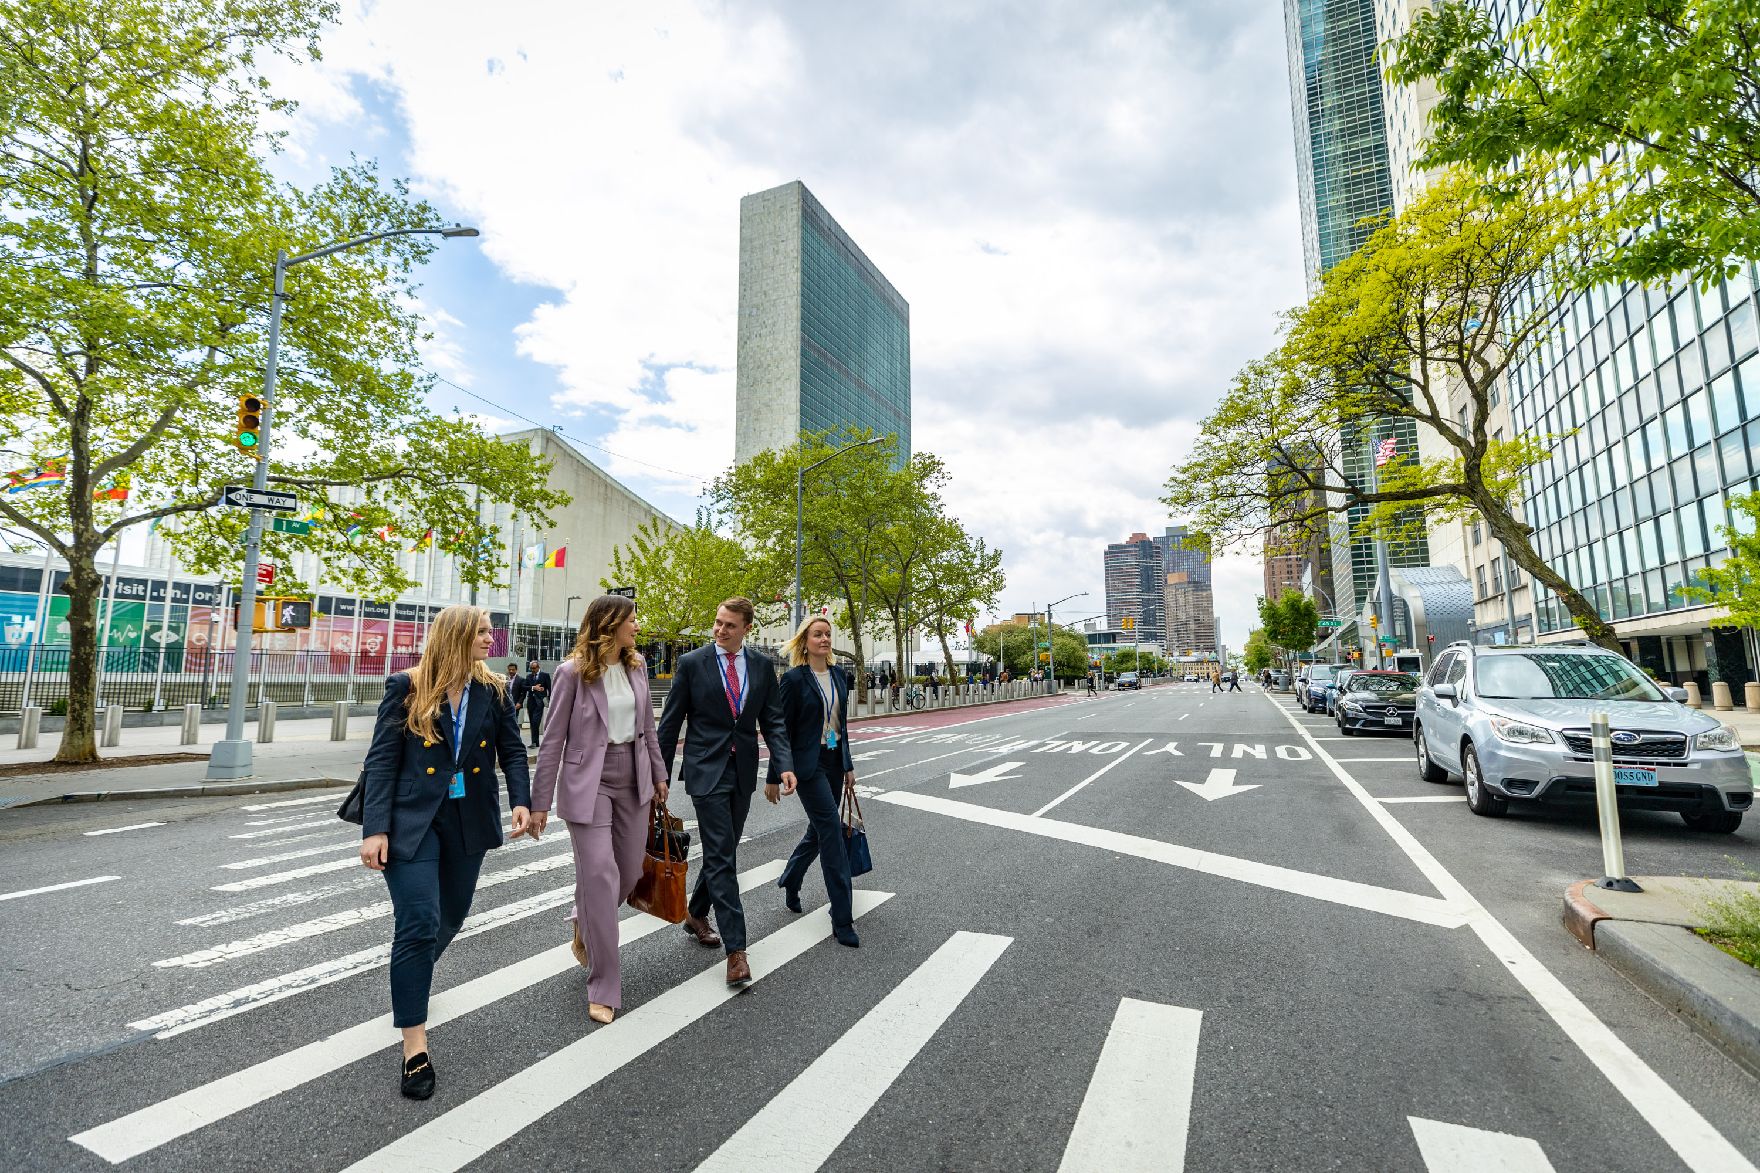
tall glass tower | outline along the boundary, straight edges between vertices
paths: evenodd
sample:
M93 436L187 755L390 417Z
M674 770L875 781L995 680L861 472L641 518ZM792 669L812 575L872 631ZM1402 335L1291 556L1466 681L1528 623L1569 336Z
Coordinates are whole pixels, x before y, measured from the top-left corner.
M1371 232L1361 221L1393 210L1394 190L1390 166L1381 75L1376 58L1377 40L1375 0L1285 0L1285 18L1306 273L1310 292L1318 288L1322 274L1357 250ZM1321 607L1348 619L1341 635L1350 636L1349 618L1360 613L1375 589L1376 571L1373 541L1352 537L1351 530L1365 519L1368 510L1358 507L1333 522L1329 542L1335 598L1318 600ZM1367 435L1342 436L1345 471L1355 483L1366 483L1371 473ZM1417 426L1409 419L1376 423L1374 438L1393 437L1402 455L1417 453ZM1420 539L1394 545L1388 553L1391 566L1427 566L1428 544Z
M901 462L911 450L911 395L908 303L799 180L745 196L741 201L737 375L736 461L796 443L800 432L854 426L897 437Z

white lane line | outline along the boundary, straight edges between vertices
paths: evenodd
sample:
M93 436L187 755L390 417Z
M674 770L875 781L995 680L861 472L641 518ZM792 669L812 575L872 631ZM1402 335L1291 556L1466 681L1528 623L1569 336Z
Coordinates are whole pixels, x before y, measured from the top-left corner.
M273 826L268 829L230 835L231 839L249 840L276 836L294 831L322 827L340 830L337 819L331 818Z
M153 962L155 968L203 968L259 953L294 942L353 927L392 915L394 910L391 901L385 900L264 932L251 937ZM479 891L572 864L572 851L566 850L549 857L483 875L476 886Z
M901 770L913 768L959 754L985 751L998 752L1001 745L1006 745L1007 741L966 746L950 752L920 759L883 770L862 774L863 779L870 779ZM1045 737L1032 738L1032 742L1042 744L1062 738L1067 731L1062 731Z
M1464 802L1468 801L1464 795L1438 795L1434 796L1420 796L1390 797L1377 800L1385 804L1424 803L1443 803Z
M327 802L335 802L345 791L334 791L326 794L309 797L246 805L238 808L245 811L254 812L281 808L307 806Z
M1355 764L1366 763L1398 763L1411 761L1410 755L1401 755L1394 757L1350 758L1336 758L1335 760L1341 763L1351 763Z
M227 870L242 870L347 850L358 855L359 845L359 835L351 838L316 847L307 848L220 865Z
M1554 1173L1554 1168L1537 1142L1530 1138L1409 1116L1408 1120L1429 1173Z
M1181 1173L1184 1167L1202 1013L1197 1010L1124 998L1116 1012L1060 1164L1060 1173L1104 1169L1112 1173Z
M159 1102L69 1138L115 1165L394 1046L397 1038L389 1013ZM494 1004L577 966L566 943L432 996L427 1025L431 1028ZM619 921L620 947L672 926L641 913ZM742 893L771 882L781 873L784 863L778 859L741 873L737 879Z
M162 821L156 821L90 831L83 833L87 837L113 834L167 825Z
M696 1168L698 1173L738 1173L761 1168L767 1173L814 1173L835 1151L1011 944L1013 938L959 931L948 940Z
M1183 720L1189 717L1191 715L1188 711L1187 713L1183 713L1176 719Z
M47 893L109 882L121 879L117 876L100 876L92 878L3 894L0 894L0 902L7 901Z
M221 892L241 892L327 873L361 866L358 855L351 857L276 873L270 873L228 883L212 886L210 890Z
M742 990L726 986L723 964L719 961L686 982L588 1034L362 1159L347 1173L394 1173L399 1170L448 1173L467 1165L739 995ZM832 934L828 910L820 908L749 946L748 955L755 986ZM858 918L891 898L891 893L856 890L853 911Z
M1297 729L1322 761L1447 900L1464 911L1467 924L1498 960L1638 1113L1694 1173L1760 1173L1724 1136L1610 1029L1471 894L1418 840L1306 731Z
M1153 739L1145 739L1121 755L1033 813L1034 817L1041 816L1077 793L1106 772L1124 761L1148 744Z
M363 870L364 874L353 879L300 892L289 893L182 919L175 922L181 926L214 927L247 919L274 910L313 902L350 891L355 891L380 882L377 873L367 873Z
M1466 921L1462 912L1444 900L1276 866L1172 844L1133 835L902 790L894 790L875 795L874 800L979 823L1088 846L1281 891L1446 928L1460 927Z

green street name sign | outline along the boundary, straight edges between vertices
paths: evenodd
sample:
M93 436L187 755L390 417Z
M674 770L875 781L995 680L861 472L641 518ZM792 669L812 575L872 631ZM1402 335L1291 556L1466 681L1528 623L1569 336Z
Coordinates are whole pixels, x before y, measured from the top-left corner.
M1042 650L1049 649L1052 645L1048 642L1039 642L1038 647Z
M1379 641L1382 645L1392 646L1396 646L1398 641L1396 636L1380 636Z
M298 535L308 535L311 531L313 526L310 522L295 520L276 516L271 519L271 529L276 532Z
M1317 621L1317 626L1321 628L1341 628L1343 622L1341 619L1333 618L1322 618Z

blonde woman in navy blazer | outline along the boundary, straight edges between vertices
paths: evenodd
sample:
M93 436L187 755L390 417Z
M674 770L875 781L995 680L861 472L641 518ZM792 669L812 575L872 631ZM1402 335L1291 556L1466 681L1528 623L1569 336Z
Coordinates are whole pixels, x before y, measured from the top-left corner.
M544 831L551 806L567 825L574 857L576 882L572 947L577 961L588 970L589 1017L608 1024L621 1004L618 909L641 877L651 802L668 797L667 774L659 749L645 665L634 649L638 630L634 602L621 596L604 594L587 606L572 655L555 671L553 694L539 749L532 821L534 839Z
M425 1029L434 965L467 917L486 850L502 845L496 765L500 764L512 810L511 833L515 838L527 832L530 802L528 761L505 679L485 665L491 642L490 615L481 608L459 605L443 608L431 626L422 658L413 668L388 678L364 768L362 863L384 874L394 910L394 940L388 965L395 1024L403 1035L403 1095L426 1100L435 1088Z
M851 877L839 809L841 795L856 784L847 734L848 675L832 662L831 625L824 617L812 617L805 620L783 649L793 667L781 679L779 691L796 782L782 778L779 789L783 794L799 793L810 824L778 880L790 912L802 912L798 891L815 857L819 860L828 896L835 939L844 946L859 947L859 938L853 926ZM767 783L767 795L773 802L779 786L774 775Z

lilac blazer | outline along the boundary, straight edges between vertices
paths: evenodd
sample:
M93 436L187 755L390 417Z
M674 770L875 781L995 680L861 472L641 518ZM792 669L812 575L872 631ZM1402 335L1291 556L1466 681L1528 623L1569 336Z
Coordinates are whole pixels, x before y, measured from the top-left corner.
M550 811L554 802L556 816L566 822L591 822L608 743L606 694L602 680L583 686L576 661L568 659L554 672L552 693L532 783L532 811ZM627 670L636 708L634 752L638 796L644 806L653 800L654 784L668 777L659 751L655 718L644 668Z

